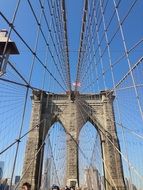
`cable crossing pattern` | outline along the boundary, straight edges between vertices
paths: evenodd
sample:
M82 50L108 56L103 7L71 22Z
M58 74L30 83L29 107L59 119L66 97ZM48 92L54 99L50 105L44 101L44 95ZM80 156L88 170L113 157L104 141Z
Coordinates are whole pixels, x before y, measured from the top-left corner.
M91 190L143 190L143 166L142 162L143 146L143 77L143 29L141 19L143 15L142 9L143 5L142 0L132 0L128 1L118 0L83 0L75 2L68 0L38 0L34 1L28 0L14 0L10 2L1 0L0 5L0 126L0 190L5 188L9 190L20 189L24 182L31 183L31 190L44 190L51 189L54 184L64 189L66 185L74 189ZM113 173L113 168L117 169Z

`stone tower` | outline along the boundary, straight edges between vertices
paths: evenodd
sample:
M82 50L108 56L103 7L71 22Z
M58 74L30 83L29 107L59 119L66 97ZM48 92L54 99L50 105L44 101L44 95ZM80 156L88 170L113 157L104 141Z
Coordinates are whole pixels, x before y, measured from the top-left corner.
M114 99L113 93L109 91L103 91L99 94L80 94L77 92L72 92L72 94L47 94L42 91L33 91L32 102L32 113L30 127L31 131L28 138L26 149L24 166L23 171L24 176L23 177L22 182L28 182L32 184L32 190L39 190L41 184L40 183L42 169L42 165L44 146L43 142L48 132L53 123L58 121L62 124L65 129L67 137L67 158L66 175L66 179L67 185L74 185L79 186L78 155L78 141L79 133L84 124L89 121L95 126L100 135L102 151L105 181L106 190L125 190L125 185L123 176L123 172L121 158L119 153L116 149L120 149L114 121L113 101ZM36 158L31 161L34 156L37 150L39 150ZM29 167L30 161L31 165Z

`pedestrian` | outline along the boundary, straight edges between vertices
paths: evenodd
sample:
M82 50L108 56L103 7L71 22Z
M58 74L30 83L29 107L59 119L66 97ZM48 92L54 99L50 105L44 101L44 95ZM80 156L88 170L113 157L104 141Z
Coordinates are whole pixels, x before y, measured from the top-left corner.
M25 182L24 184L23 182L22 189L23 190L31 190L31 184L27 182Z
M52 190L60 190L59 186L58 186L54 184L53 186L52 184Z
M65 190L69 190L71 189L67 186L65 186Z
M72 186L71 185L70 190L75 190L75 188L76 187Z

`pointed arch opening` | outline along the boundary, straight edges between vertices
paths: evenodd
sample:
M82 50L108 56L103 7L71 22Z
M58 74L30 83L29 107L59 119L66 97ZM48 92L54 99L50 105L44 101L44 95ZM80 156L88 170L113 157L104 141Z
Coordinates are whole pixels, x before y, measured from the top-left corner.
M45 139L45 143L43 160L42 175L42 187L40 187L44 190L50 189L53 184L55 184L61 187L65 185L65 180L66 172L65 174L66 168L66 135L65 130L61 122L57 121L54 123L53 123L48 132Z
M101 144L100 135L98 131L98 128L90 122L88 120L81 129L79 135L79 149L78 153L79 161L79 180L80 186L84 187L88 189L97 189L102 187L100 186L104 186L104 182L103 178L104 174L103 167L102 153Z

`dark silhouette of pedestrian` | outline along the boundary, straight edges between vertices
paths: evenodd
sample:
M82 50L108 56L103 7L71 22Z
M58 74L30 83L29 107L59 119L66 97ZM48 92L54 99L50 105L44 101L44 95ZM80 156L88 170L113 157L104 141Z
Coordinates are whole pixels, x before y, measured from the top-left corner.
M23 182L22 189L23 190L31 190L31 184L27 182L25 182L24 184Z

